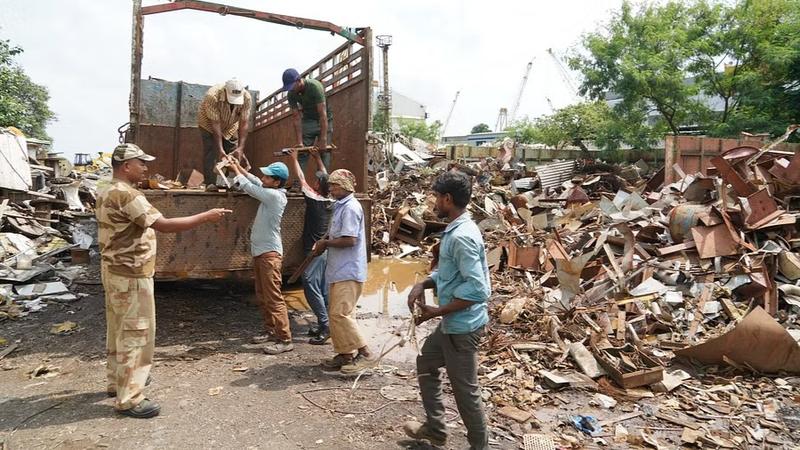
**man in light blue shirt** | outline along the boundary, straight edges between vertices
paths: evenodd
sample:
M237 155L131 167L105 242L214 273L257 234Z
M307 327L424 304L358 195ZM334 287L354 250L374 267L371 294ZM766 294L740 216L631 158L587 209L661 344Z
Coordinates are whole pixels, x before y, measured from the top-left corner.
M440 248L438 267L427 279L413 287L408 298L408 304L418 324L435 317L442 317L441 322L425 342L417 359L418 382L427 419L425 423L407 422L404 427L406 434L415 439L423 439L440 446L446 443L445 410L442 398L441 368L445 368L451 383L459 413L465 425L471 450L488 450L488 433L477 373L478 363L478 349L485 325L488 321L487 304L491 291L488 267L483 239L479 229L466 210L471 198L472 186L469 177L459 172L446 172L437 178L432 188L436 196L436 210L439 218L448 218L450 222L443 233ZM425 304L424 289L436 289L438 293L439 307Z
M283 188L289 175L287 166L281 161L259 169L263 175L260 179L245 171L235 159L231 158L233 168L237 175L235 181L243 191L260 202L251 231L251 251L254 258L254 274L256 295L259 301L268 338L256 337L257 341L273 341L263 350L268 354L277 354L293 350L292 338L287 306L281 292L282 241L280 227L283 213L287 203L286 192Z
M325 277L329 285L329 323L331 339L337 356L323 362L326 368L345 372L357 370L360 362L370 361L371 354L366 343L359 330L354 314L366 277L367 262L364 218L363 209L354 195L356 181L352 173L344 169L337 169L328 176L329 191L335 200L328 238L318 240L313 247L314 254L319 255L327 249L328 253Z

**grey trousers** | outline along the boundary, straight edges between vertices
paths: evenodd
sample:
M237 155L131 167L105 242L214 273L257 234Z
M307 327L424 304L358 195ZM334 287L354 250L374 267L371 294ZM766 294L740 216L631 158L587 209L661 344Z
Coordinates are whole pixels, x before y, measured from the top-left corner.
M471 450L481 450L488 449L488 431L477 373L478 361L478 349L483 329L467 334L442 334L440 324L426 340L417 359L418 381L427 418L427 425L433 433L442 435L446 434L445 421L445 410L442 393L441 367L445 369L451 384L459 413L467 429L467 435Z

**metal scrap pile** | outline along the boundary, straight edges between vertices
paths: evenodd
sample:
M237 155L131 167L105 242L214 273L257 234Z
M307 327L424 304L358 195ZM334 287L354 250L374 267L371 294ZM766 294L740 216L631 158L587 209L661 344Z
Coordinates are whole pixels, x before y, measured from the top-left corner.
M795 194L800 190L800 155L772 150L783 138L764 148L738 147L715 157L707 175L678 173L677 181L663 185L663 170L645 182L627 184L635 178L624 179L619 192L608 192L618 179L603 179L607 175L589 174L572 180L556 198L525 193L498 207L493 217L507 240L490 251L493 281L492 323L485 357L483 381L499 414L511 420L498 425L517 435L530 430L531 414L522 414L565 399L555 392L572 387L596 392L593 403L607 409L607 402L659 397L642 407L632 406L620 421L637 418L643 430L676 427L680 434L648 432L613 437L617 443L667 440L674 444L735 448L784 442L793 425L781 419L795 402L794 386L800 383L800 338L800 235L796 226ZM565 444L581 445L598 434L576 425L569 416L553 429ZM742 374L784 374L784 378L745 380L735 376ZM604 433L608 438L618 424L609 418ZM600 183L604 187L593 191L591 186Z
M68 292L67 285L86 269L79 266L68 267L63 265L60 255L70 250L73 263L88 262L90 248L95 244L96 224L93 211L97 184L101 176L110 172L109 159L101 157L92 162L87 155L76 155L75 164L56 154L48 153L45 145L31 145L43 142L25 139L17 130L3 129L0 138L0 150L5 158L14 161L13 172L3 172L0 181L0 189L3 199L0 203L0 320L15 318L40 309L49 301L70 301L79 298Z
M795 128L784 137L763 148L738 147L718 155L704 174L683 174L677 166L674 180L665 183L665 170L650 174L645 164L626 166L584 165L569 171L565 182L550 170L537 170L535 189L523 193L513 182L507 186L476 183L470 211L484 233L493 283L491 317L481 378L499 430L518 440L535 428L545 428L564 445L583 446L590 442L658 446L664 443L722 448L738 448L786 443L796 424L792 420L796 388L800 384L800 235L796 223L800 193L800 154L774 150ZM386 195L398 209L405 200L412 211L426 204L425 185L408 178L375 193L378 208L386 210ZM587 397L573 402L560 391L571 388L596 392L589 402L607 416L597 421L580 413L587 410ZM540 423L534 413L549 406L574 413L551 423ZM390 248L385 233L392 228L389 213L373 235L375 248ZM625 425L642 431L627 433ZM375 244L383 232L383 247ZM611 410L618 400L623 406Z

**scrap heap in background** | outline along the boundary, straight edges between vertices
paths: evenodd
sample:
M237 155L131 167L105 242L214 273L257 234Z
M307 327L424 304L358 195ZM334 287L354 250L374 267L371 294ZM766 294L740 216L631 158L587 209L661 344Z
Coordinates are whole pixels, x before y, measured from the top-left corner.
M594 436L659 448L658 438L680 445L728 448L784 443L797 423L792 387L800 382L800 314L800 236L795 222L800 206L800 155L774 149L798 127L790 127L785 136L762 148L737 147L715 157L706 175L677 173L676 181L664 185L664 169L655 171L643 163L622 167L585 163L555 163L527 172L493 169L492 161L449 167L474 176L473 199L468 208L484 233L493 282L492 319L482 363L482 383L500 419L495 425L519 439L537 425L531 415L541 406L563 403L564 411L576 410L555 428L563 444L582 445ZM383 254L407 254L419 247L433 247L444 224L435 219L429 185L439 172L424 168L404 172L392 179L378 175L380 186L373 194L373 249ZM568 387L594 392L591 403L610 409L620 400L644 400L603 422L580 414L581 405L572 405L557 392ZM627 431L623 422L637 418L641 432ZM649 428L683 430L679 437Z
M98 182L103 175L111 172L109 155L102 156L92 161L87 153L76 155L74 163L54 153L48 153L48 142L25 138L16 128L1 128L0 133L0 154L4 162L0 165L0 249L0 322L42 309L48 301L73 301L79 297L70 293L68 287L76 279L87 275L87 268L79 265L65 266L62 260L65 252L70 251L72 264L88 263L90 247L96 244L96 224L93 210Z

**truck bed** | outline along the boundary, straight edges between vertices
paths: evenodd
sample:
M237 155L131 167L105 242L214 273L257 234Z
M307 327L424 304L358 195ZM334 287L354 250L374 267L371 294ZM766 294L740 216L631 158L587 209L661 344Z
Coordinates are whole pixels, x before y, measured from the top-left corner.
M194 279L252 278L252 256L250 250L250 232L259 202L245 194L234 192L213 193L194 190L145 190L145 195L154 207L167 217L177 217L195 214L211 208L226 208L234 210L232 214L217 223L205 224L195 229L175 234L157 233L156 279L165 280ZM300 265L305 257L302 246L302 233L306 202L301 194L289 194L281 226L284 250L283 273L287 277ZM366 236L370 236L371 199L365 196L357 195L365 211Z

